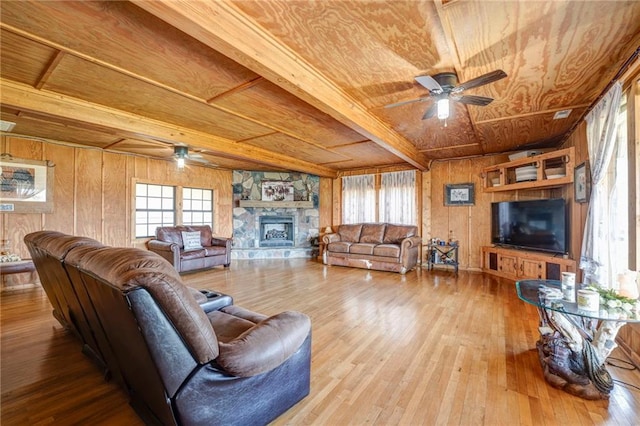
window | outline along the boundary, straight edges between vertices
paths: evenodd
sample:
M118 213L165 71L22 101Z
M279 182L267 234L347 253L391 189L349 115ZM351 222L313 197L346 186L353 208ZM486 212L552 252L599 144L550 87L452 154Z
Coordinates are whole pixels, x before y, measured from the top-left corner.
M141 183L136 183L136 199L135 238L154 236L156 227L163 226L170 226L175 224L175 191L173 186L166 186Z
M342 210L343 214L342 223L347 224L351 223L372 222L376 221L416 225L416 174L414 170L407 171L383 173L377 176L373 175L363 175L343 177ZM379 190L376 189L376 176L378 178Z
M165 226L173 226L177 224L192 225L209 225L213 228L213 201L214 197L213 190L209 189L193 188L141 183L135 183L135 203L136 207L135 220L135 238L143 238L155 236L156 227ZM181 204L183 209L177 209Z
M213 191L209 189L187 188L183 188L183 198L182 221L183 225L213 225Z

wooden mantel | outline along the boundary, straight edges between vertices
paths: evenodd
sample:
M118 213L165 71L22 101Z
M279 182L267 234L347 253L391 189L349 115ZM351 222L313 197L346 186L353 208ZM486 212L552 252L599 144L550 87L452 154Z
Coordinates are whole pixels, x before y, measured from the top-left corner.
M313 208L313 201L272 201L250 200L239 200L239 207L258 208Z

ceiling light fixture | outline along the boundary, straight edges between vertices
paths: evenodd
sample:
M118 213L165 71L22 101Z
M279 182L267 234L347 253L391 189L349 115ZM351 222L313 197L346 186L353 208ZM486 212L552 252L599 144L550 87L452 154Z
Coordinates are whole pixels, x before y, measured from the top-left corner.
M449 117L450 113L450 103L448 97L443 97L445 98L440 98L437 102L437 115L438 119L442 120L446 120Z
M176 157L177 161L177 167L180 169L184 168L185 164L185 159L187 158L188 154L188 147L184 146L175 146L174 149L174 153Z

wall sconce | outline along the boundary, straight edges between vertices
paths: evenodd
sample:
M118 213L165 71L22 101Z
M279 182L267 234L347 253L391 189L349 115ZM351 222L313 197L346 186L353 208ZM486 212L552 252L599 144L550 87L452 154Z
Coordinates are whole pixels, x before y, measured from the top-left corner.
M177 162L177 166L179 169L183 169L185 165L185 159L187 158L188 154L188 147L184 146L175 146L174 148L174 152Z

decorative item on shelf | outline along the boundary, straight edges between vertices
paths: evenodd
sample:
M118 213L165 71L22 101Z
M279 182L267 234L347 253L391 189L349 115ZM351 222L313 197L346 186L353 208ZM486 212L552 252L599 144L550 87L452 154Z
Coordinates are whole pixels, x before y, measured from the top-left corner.
M566 171L564 167L555 167L553 168L549 168L545 169L545 175L547 179L555 179L563 177L567 176L566 175Z
M508 156L510 161L514 161L521 158L525 158L532 157L537 155L541 155L545 152L541 150L526 150L528 151L523 151L511 154Z
M515 168L516 178L516 182L533 181L537 180L537 171L535 165L526 166Z

